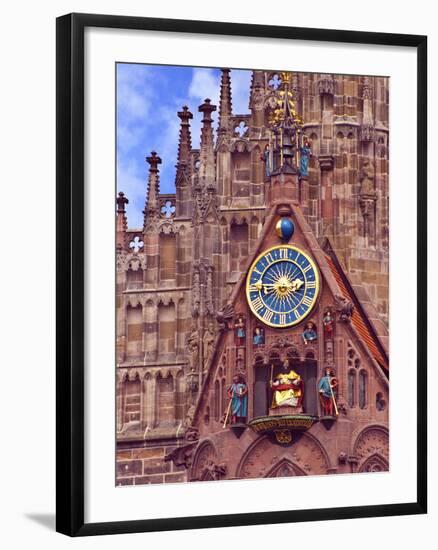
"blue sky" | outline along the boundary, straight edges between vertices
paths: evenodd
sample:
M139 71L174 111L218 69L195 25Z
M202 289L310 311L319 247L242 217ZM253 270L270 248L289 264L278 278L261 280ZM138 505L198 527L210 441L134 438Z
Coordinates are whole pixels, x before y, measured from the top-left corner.
M130 199L127 206L128 224L130 228L142 227L148 168L145 158L152 150L156 150L163 162L160 169L160 188L162 193L173 193L180 121L176 113L186 104L195 117L191 122L193 148L199 147L201 117L197 107L208 97L219 107L220 69L131 64L118 63L117 68L117 187ZM243 70L231 70L233 114L244 114L248 112L248 106L251 71ZM217 121L217 111L212 116Z

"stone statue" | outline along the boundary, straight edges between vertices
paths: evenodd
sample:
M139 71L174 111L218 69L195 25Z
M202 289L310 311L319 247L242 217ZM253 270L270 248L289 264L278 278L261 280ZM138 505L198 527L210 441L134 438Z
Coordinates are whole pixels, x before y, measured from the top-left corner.
M186 426L190 426L193 421L194 416L196 408L194 404L192 404L188 409L186 415L184 425Z
M339 313L339 320L345 322L350 322L354 307L353 303L343 296L339 295L335 296L336 309Z
M213 324L210 322L204 334L203 341L203 370L206 370L211 358L213 354L215 343L215 333Z
M266 145L261 158L265 164L265 177L266 179L270 177L271 172L270 159L270 154L269 145Z
M199 266L195 266L193 273L193 277L192 300L192 313L195 317L199 315L200 305L201 300L200 281L200 275Z
M190 333L187 339L187 343L189 355L189 359L190 369L193 372L197 372L199 364L199 352L200 338L199 333L195 325L193 325Z
M208 265L206 272L206 291L205 289L206 297L206 314L210 316L214 316L213 283L213 267Z
M360 190L360 197L370 197L375 198L376 194L374 183L375 175L373 163L368 159L363 162L362 170L360 176L360 183L361 181Z
M189 402L194 403L195 401L196 395L199 389L199 379L198 375L195 370L192 367L186 377L186 390L188 394L189 398ZM198 353L199 356L199 350Z
M216 319L220 326L220 330L221 330L225 331L229 329L229 322L234 316L234 309L232 304L226 304L222 310L218 311L216 315Z

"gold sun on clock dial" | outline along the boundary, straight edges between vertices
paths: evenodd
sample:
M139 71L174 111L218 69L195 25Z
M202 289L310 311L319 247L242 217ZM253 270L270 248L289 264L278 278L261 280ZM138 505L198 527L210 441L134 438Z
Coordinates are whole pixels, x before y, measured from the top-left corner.
M307 254L295 246L281 245L269 249L259 255L252 265L247 276L246 293L249 306L254 315L265 324L272 327L285 328L298 324L310 313L314 306L318 297L320 286L318 271L314 262Z

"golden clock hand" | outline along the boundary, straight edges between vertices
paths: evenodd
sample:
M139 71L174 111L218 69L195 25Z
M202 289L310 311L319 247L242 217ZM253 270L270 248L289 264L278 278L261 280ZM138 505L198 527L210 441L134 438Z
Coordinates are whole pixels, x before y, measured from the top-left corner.
M296 280L292 281L292 291L294 292L300 289L300 288L304 283L304 281L300 279L294 279Z
M261 278L260 280L256 281L254 284L255 288L259 291L262 289L263 285Z

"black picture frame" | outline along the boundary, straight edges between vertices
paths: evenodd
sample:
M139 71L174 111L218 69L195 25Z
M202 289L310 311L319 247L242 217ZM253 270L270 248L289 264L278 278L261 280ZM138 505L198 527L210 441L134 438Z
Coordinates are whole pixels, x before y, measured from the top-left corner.
M86 14L70 14L58 18L56 51L57 61L57 99L56 106L57 128L56 172L57 182L57 406L56 530L70 536L78 536L265 524L427 513L427 420L426 409L427 387L427 286L426 282L427 248L427 188L427 37L423 36L245 24ZM417 272L420 283L417 288L418 307L417 326L417 398L418 408L417 459L417 497L415 502L396 504L269 512L95 523L84 523L84 226L84 29L93 27L270 38L395 46L415 47L417 54L417 225L418 245Z

